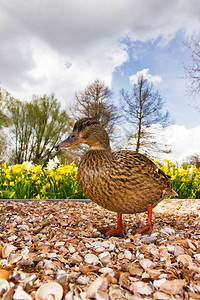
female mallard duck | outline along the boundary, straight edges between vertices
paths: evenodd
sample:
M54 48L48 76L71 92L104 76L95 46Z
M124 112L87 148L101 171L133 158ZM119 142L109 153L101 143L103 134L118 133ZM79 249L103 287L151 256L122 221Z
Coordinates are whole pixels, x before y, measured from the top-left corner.
M75 123L73 131L68 138L59 144L56 148L58 150L81 143L85 143L90 146L89 150L85 153L81 160L78 170L78 183L82 191L86 196L99 205L107 209L118 213L118 217L117 228L113 230L109 230L105 235L124 235L124 229L122 223L122 214L133 214L148 211L148 218L146 226L136 233L140 233L146 230L152 230L152 209L159 202L169 195L177 195L173 190L167 177L153 162L143 155L133 151L128 151L124 150L115 152L111 151L108 135L106 131L97 120L89 118L83 118Z

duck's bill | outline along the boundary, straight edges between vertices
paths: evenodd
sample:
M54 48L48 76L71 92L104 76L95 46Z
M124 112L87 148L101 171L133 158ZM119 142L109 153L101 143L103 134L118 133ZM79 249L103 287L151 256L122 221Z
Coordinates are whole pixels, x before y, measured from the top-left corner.
M78 135L74 135L73 132L67 139L63 141L55 147L57 151L65 148L71 147L82 142L82 140Z

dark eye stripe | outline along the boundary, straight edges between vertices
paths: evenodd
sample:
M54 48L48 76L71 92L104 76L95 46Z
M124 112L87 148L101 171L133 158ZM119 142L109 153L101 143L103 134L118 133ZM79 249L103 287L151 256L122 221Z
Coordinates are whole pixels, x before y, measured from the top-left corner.
M77 124L76 122L73 128L73 130L74 132L77 128Z

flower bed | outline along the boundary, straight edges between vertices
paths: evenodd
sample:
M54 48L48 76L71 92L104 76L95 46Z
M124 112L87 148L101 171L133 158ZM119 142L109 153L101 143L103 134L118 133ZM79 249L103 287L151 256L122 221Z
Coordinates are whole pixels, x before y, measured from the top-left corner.
M41 199L52 199L85 198L78 185L77 180L77 167L73 164L63 166L63 165L58 166L58 164L53 165L49 164L45 167L41 165L33 165L27 162L23 162L25 163L8 166L6 164L2 164L0 168L0 199L30 199L34 198Z
M74 164L66 165L60 165L58 160L50 160L47 166L39 165L34 165L29 162L9 166L5 164L0 165L0 199L31 199L35 198L40 199L81 199L86 198L79 188L77 181L77 168ZM170 179L173 189L179 194L178 199L195 198L200 198L200 169L194 166L189 166L185 168L166 159L164 163L160 168L168 175L171 177ZM158 160L154 160L154 164L158 164Z
M166 159L165 158L164 164L165 165L161 166L161 170L163 170L165 174L170 176L170 181L174 190L178 193L178 199L194 198L199 199L200 197L200 167L199 169L195 166L188 166L184 168L180 165L178 163L174 164L173 162ZM158 163L157 159L154 163Z

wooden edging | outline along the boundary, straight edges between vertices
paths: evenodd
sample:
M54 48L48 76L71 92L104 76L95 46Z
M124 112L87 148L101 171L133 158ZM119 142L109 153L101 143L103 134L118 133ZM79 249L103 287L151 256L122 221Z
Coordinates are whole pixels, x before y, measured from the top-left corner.
M168 202L179 201L200 201L200 199L179 199L173 198L175 199L165 199L161 201L165 201Z
M46 201L53 202L68 201L81 202L85 203L89 203L92 201L89 199L0 199L0 202L22 202L37 201Z
M55 202L66 201L70 201L86 203L90 203L92 201L89 199L0 199L0 202L21 202L38 201L44 201ZM200 201L200 199L178 199L174 198L176 199L165 199L161 201L165 201L168 202L177 201Z

